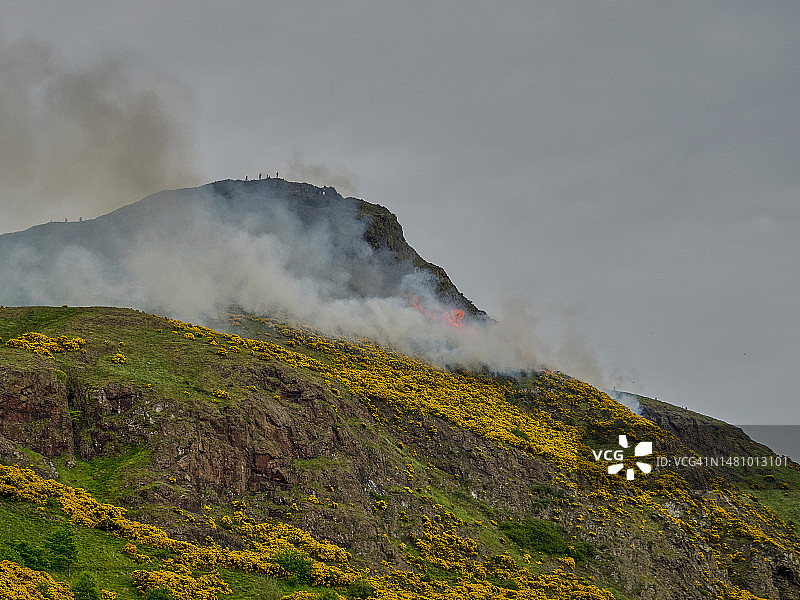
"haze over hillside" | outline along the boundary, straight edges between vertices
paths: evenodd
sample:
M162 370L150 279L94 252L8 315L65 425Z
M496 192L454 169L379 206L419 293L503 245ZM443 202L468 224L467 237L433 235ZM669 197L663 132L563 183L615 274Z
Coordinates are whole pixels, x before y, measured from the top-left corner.
M206 323L236 304L251 313L278 313L334 334L358 334L411 353L421 354L438 364L457 364L509 371L556 364L560 368L601 384L600 375L590 355L579 346L549 344L536 337L533 325L520 310L512 320L491 320L460 293L442 268L428 262L407 244L395 215L383 207L353 198L344 198L334 189L270 178L252 181L222 181L196 188L161 192L99 218L80 222L53 222L0 237L0 251L5 259L0 267L0 302L9 305L105 305L133 307Z

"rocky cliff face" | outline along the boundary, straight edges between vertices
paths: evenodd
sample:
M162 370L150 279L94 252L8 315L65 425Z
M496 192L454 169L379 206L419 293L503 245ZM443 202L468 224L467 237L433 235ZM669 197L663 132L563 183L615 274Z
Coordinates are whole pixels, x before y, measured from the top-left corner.
M75 450L72 423L65 373L58 371L32 371L0 368L0 436L48 457L57 457L63 454L73 454Z

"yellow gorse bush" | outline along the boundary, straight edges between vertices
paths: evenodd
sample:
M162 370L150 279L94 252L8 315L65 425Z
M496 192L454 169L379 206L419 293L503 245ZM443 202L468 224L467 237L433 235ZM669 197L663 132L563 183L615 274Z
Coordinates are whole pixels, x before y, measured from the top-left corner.
M214 397L226 400L230 400L231 398L230 393L225 390L220 389L216 389L211 393Z
M141 593L145 594L151 589L162 588L170 590L174 600L217 600L219 595L232 593L229 586L223 581L218 573L203 574L195 578L189 568L181 564L172 564L172 569L152 571L137 570L132 573L134 584Z
M33 570L10 561L4 560L0 562L0 592L3 598L10 600L75 600L68 585L54 580L45 572Z
M27 350L36 354L52 358L54 354L66 352L78 352L82 351L86 341L79 337L70 338L62 335L56 338L53 338L41 333L35 332L28 332L16 338L12 338L6 341L5 345L9 347L20 348Z

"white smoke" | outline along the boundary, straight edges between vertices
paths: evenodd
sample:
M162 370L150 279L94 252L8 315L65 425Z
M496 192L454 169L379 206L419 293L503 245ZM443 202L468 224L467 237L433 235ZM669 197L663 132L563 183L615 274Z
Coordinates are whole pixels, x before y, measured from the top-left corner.
M609 397L627 408L637 415L642 416L642 407L637 394L615 390L605 390L605 392Z
M201 323L217 318L235 304L252 314L281 314L334 335L360 335L409 354L419 355L436 364L487 368L497 371L523 371L546 366L600 382L596 362L575 337L549 342L537 333L537 322L521 301L509 302L497 320L466 320L464 329L448 326L445 314L455 307L443 305L434 292L435 284L429 271L397 262L388 250L375 250L363 237L368 223L358 216L355 201L343 199L328 187L325 197L317 190L317 200L334 206L309 209L256 191L281 182L233 182L221 196L214 186L159 194L104 217L82 223L51 223L29 231L26 246L13 240L22 234L0 237L0 251L7 255L0 267L0 302L5 304L94 305L127 306ZM428 315L410 305L410 298L417 298ZM77 233L92 230L82 243L75 243Z

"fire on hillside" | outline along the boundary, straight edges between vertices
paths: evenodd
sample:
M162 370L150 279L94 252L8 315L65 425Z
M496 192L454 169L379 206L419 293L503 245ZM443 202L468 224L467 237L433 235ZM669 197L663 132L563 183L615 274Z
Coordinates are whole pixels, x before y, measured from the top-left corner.
M465 314L465 310L455 308L448 310L442 310L440 315L424 307L420 301L420 297L415 295L409 295L409 306L419 311L429 319L435 321L439 321L444 324L451 327L461 329L467 329L472 330L472 327L463 322Z

